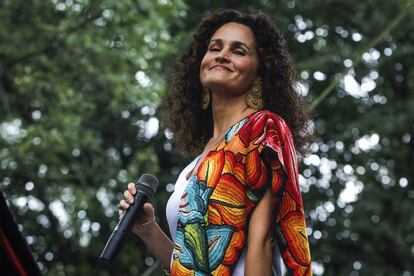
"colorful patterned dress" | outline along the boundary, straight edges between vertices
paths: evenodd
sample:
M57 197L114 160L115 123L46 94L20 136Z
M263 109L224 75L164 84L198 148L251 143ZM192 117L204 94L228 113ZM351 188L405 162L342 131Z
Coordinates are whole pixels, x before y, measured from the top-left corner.
M248 116L230 128L214 149L208 153L198 168L197 173L193 176L185 189L180 202L174 251L171 271L171 275L231 275L238 260L247 242L249 217L270 184L273 195L272 199L274 227L275 236L284 261L290 273L294 275L311 275L311 262L302 201L298 178L296 154L291 133L288 127L281 117L271 112L262 110Z

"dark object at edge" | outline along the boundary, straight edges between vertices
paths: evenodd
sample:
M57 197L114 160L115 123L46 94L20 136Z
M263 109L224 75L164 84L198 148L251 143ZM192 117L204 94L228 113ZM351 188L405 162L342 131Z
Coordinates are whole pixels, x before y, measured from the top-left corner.
M34 275L32 276L42 275L39 268L36 263L25 239L18 229L18 226L6 202L5 196L1 190L0 192L0 265L0 275Z

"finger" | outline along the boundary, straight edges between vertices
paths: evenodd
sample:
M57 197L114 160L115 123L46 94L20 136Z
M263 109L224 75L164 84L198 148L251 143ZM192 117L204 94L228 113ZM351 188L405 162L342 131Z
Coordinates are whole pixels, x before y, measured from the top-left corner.
M129 205L124 199L120 201L119 204L119 209L124 210L128 209L129 207Z
M155 215L155 210L152 204L147 202L143 206L143 210L145 214L149 217L154 217Z
M154 211L155 210L153 206L150 202L146 202L143 206L144 209Z
M134 195L135 195L136 191L136 187L134 183L129 183L128 185L128 189L131 194Z
M124 190L124 198L126 202L130 204L134 202L134 198L129 191L130 190L126 190L125 192Z

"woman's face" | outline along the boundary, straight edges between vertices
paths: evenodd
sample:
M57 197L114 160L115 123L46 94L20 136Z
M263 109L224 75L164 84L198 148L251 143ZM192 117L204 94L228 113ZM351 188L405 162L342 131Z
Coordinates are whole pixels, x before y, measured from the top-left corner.
M253 82L257 77L258 61L254 36L250 28L242 24L231 22L220 27L213 35L210 40L207 51L201 63L200 70L200 80L203 87L215 91L225 91L231 95L238 96L245 93L251 86Z

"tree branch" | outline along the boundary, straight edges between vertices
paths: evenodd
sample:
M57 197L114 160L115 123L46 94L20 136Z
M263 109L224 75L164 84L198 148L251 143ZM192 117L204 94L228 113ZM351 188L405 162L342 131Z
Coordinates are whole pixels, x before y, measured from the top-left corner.
M413 4L414 0L408 0L407 3L407 7L403 8L399 14L394 18L388 26L363 49L355 54L352 60L352 64L356 67L360 64L362 54L372 48L373 48L387 36L409 13L412 9ZM323 91L317 98L313 101L308 110L312 111L326 98L343 79L344 75L348 72L349 68L345 68L340 74L340 77L334 79Z

